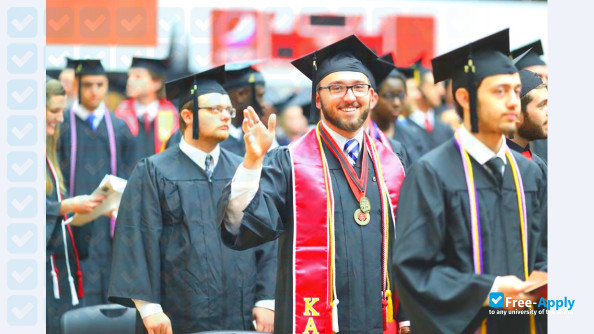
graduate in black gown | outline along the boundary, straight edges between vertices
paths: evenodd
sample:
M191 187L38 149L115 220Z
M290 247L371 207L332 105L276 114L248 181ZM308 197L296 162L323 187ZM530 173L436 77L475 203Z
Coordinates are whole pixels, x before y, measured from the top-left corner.
M241 161L240 157L220 147L219 143L227 137L230 120L235 114L227 94L220 84L224 81L224 65L204 72L167 83L168 99L178 98L180 109L180 123L184 136L179 144L159 154L141 160L133 171L122 198L117 224L109 296L110 301L138 309L137 332L157 330L166 333L191 333L210 330L253 330L252 319L256 320L258 330L271 332L273 328L273 305L276 269L276 250L271 243L257 249L237 251L224 247L219 236L220 230L217 220L216 205L225 186L229 182Z
M436 81L452 78L454 95L464 126L458 130L455 137L423 157L410 169L403 184L397 214L397 237L393 256L397 291L411 319L412 332L421 333L474 333L477 328L492 333L531 333L532 320L529 315L490 315L488 298L490 292L500 292L516 301L534 298L524 292L534 284L527 279L536 272L547 277L546 248L542 246L546 223L546 183L540 168L522 155L507 148L504 135L514 131L517 117L520 111L520 78L514 65L509 58L509 30L507 29L433 59L433 65ZM518 203L518 194L524 200ZM477 200L469 201L469 196Z
M442 98L445 93L443 85L435 83L433 74L430 69L423 67L420 60L410 67L414 71L410 79L414 80L415 84L418 88L419 93L413 103L411 113L408 115L406 125L419 131L422 133L422 139L424 143L424 151L420 153L422 155L440 145L452 137L453 133L450 126L441 121L437 112L437 108L441 106Z
M125 123L113 115L106 107L103 101L108 90L108 78L99 60L76 60L77 85L79 90L79 102L75 103L65 114L57 150L65 186L71 196L90 194L97 188L106 174L127 178L132 164L132 137ZM103 215L93 221L79 227L72 227L83 270L85 294L84 305L86 306L106 303L111 259L111 235L115 219Z
M524 69L536 73L542 80L544 84L548 83L548 67L546 63L542 58L544 51L541 39L518 48L512 51L512 55L516 60L520 55L523 58L516 62L516 67L521 70ZM548 144L547 139L537 139L531 142L531 150L534 152L546 163L548 158Z
M512 134L508 136L507 145L512 149L522 154L537 164L542 170L546 177L547 173L547 163L534 152L532 152L530 143L538 139L546 139L548 135L548 87L536 73L525 70L519 71L522 84L521 99L521 111L520 116L517 121L517 130Z
M165 72L169 64L169 59L160 59L133 57L127 80L126 91L128 99L121 102L114 111L115 116L121 119L127 124L130 131L134 137L133 141L134 147L133 152L134 156L132 160L136 161L154 154L162 152L166 147L166 143L173 133L176 133L179 127L178 122L178 114L174 105L165 98Z
M46 333L60 333L60 319L65 312L79 306L84 294L77 249L69 227L61 225L68 213L88 213L101 203L103 196L92 196L82 195L67 199L67 192L64 186L62 174L60 170L56 150L56 146L59 135L59 126L63 119L63 112L67 102L67 94L61 83L53 78L46 82L46 238ZM69 282L71 277L73 281L72 287Z
M308 331L321 324L329 331L339 329L339 333L384 333L382 285L382 211L378 184L380 176L371 162L364 170L365 150L356 148L364 146L364 124L377 99L371 86L373 79L372 71L385 71L384 76L392 70L391 66L371 69L378 59L356 36L351 36L293 62L296 67L313 81L312 96L315 108L322 109L322 119L317 128L335 141L340 151L345 147L348 163L336 157L328 144L322 144L327 163L334 202L335 235L335 293L339 303L315 305L317 312L308 307L304 313L294 310L293 303L301 303L294 296L294 275L316 275L310 272L294 269L293 260L297 253L294 210L311 205L308 201L294 202L301 192L299 184L293 187L294 180L290 147L280 147L265 154L274 139L275 117L270 116L267 130L251 107L245 110L244 132L248 142L243 163L237 170L233 182L223 190L220 205L219 218L222 222L221 233L225 244L235 249L246 249L279 238L279 255L276 300L275 329L277 333L304 332L293 327L293 317L310 314L325 316L332 307L332 325L328 322L308 323ZM352 218L360 204L349 184L343 168L351 162L357 176L368 173L366 196L371 204L370 218L367 225ZM393 219L389 214L388 245L393 246ZM294 143L295 147L305 140L315 139L316 128ZM408 323L403 312L398 311L398 320L408 334ZM321 200L315 193L307 194L313 203ZM325 287L330 283L320 277L316 284ZM391 156L393 161L399 161L393 153L384 148ZM300 154L317 156L314 152L305 151ZM317 57L317 69L312 72ZM316 230L326 231L321 225Z

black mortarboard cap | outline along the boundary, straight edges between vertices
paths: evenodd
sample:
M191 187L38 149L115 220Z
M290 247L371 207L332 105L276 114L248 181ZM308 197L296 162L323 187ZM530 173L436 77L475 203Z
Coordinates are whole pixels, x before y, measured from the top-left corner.
M81 86L82 82L81 77L85 75L107 75L99 59L76 59L78 60L73 60L74 64L75 71L75 75L78 80L78 100L81 104Z
M320 81L328 75L335 72L348 71L359 72L365 74L368 78L372 87L376 87L375 80L375 76L386 77L392 69L390 65L379 61L377 55L371 50L358 38L354 34L307 55L303 57L292 61L292 63L295 67L312 81L311 99L312 103L309 112L309 116L310 122L315 122L317 117L315 102L316 88Z
M198 104L198 96L210 93L218 93L226 95L227 93L223 86L225 79L225 66L223 65L199 73L180 78L167 82L165 86L167 99L171 101L177 99L178 109L181 113L183 105L190 101L193 101L193 110L192 139L199 139Z
M423 59L423 55L421 55L409 68L413 71L406 77L410 79L410 78L414 79L417 85L420 86L422 78L426 73L431 73L431 70L427 68L422 65Z
M523 69L530 66L541 65L547 65L541 58L544 53L542 45L541 40L539 40L526 45L512 51L512 57L515 59L524 53L529 51L521 60L516 63L516 67L519 69Z
M66 61L66 64L65 69L75 69L75 60L69 57L65 57Z
M261 60L250 60L248 61L237 62L226 64L225 67L225 83L224 88L228 90L231 89L250 86L251 90L251 95L253 107L258 115L262 115L262 107L257 101L255 86L258 85L265 85L264 75L253 67L263 61Z
M458 88L466 88L469 93L471 124L471 128L472 132L478 132L478 117L476 109L477 101L477 83L482 79L489 76L501 74L510 74L517 73L518 71L509 57L509 29L505 29L496 33L483 38L432 59L433 71L434 78L436 83L443 81L447 79L452 79L452 92L455 93Z
M138 57L133 57L130 68L138 67L140 68L144 68L148 70L159 74L163 74L167 70L169 58L161 59Z
M537 87L543 84L541 77L537 74L533 72L526 70L521 70L519 71L522 87L520 97L522 98L531 91Z
M406 78L410 78L414 77L414 69L413 69L409 67L399 67L395 65L395 61L391 52L379 58L380 60L392 65L394 69L390 72L388 76L400 76L406 79ZM378 81L378 85L382 84ZM376 80L377 82L377 77Z

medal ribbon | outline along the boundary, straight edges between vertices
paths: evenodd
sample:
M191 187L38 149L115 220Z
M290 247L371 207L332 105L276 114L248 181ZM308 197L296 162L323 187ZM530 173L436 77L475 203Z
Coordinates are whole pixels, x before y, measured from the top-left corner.
M353 167L348 161L346 156L342 150L338 146L334 140L323 126L319 126L321 138L340 163L342 169L350 188L359 203L363 197L365 197L369 172L368 171L367 146L365 142L363 144L361 177L358 177L356 172Z
M475 273L481 275L484 271L484 265L480 222L479 209L479 205L472 165L469 155L463 146L459 138L459 132L456 132L454 138L462 159L465 175L469 200L473 254L473 261L475 269ZM525 195L521 175L515 159L508 146L506 148L506 157L510 163L515 185L520 224L520 228L522 244L523 262L525 280L528 280L529 275L528 268L528 249L527 226L527 216L525 202ZM530 332L535 334L535 326L534 317L531 313L530 320ZM486 332L486 321L482 321L481 332Z

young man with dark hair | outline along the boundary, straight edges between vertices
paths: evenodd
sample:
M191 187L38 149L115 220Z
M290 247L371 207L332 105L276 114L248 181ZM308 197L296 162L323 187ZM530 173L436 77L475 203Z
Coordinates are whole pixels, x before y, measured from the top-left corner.
M520 108L521 81L516 69L509 57L509 31L507 29L432 59L436 82L452 78L454 96L462 112L463 125L452 138L420 159L409 171L403 184L398 209L397 239L393 250L396 287L402 302L411 318L412 331L420 333L473 333L478 330L491 333L535 333L535 320L532 315L522 314L503 316L490 312L489 305L511 297L516 303L502 303L508 309L517 309L517 301L536 300L527 291L536 284L534 277L547 277L546 226L546 182L540 169L522 155L509 149L505 142L505 136L515 131ZM501 292L500 296L489 297L491 292Z
M374 89L374 76L382 72L386 75L393 67L378 61L378 57L353 34L291 63L312 81L312 102L321 112L321 120L316 127L287 147L278 148L266 154L275 136L275 117L271 115L266 128L252 108L245 109L243 127L246 146L246 154L230 185L224 189L220 204L221 233L225 244L235 249L246 249L278 238L279 258L276 298L275 329L279 333L366 333L370 334L395 333L397 301L392 294L392 275L387 265L390 261L389 249L394 245L394 211L404 173L403 168L397 156L383 145L376 145L364 128L368 115L378 101ZM408 327L403 314L398 312L401 327Z
M212 330L253 330L273 332L275 274L276 270L276 250L271 243L258 249L239 252L224 247L220 239L216 205L226 184L230 182L236 168L242 159L218 145L227 138L230 120L236 115L226 91L220 86L224 81L224 65L216 68L167 83L168 99L178 98L181 118L180 131L184 134L179 144L160 153L139 161L128 182L120 207L114 248L113 273L109 291L110 301L138 309L137 332L162 333L191 333ZM251 320L257 321L255 329Z
M65 113L58 144L58 156L65 185L70 196L91 194L107 174L127 178L133 162L131 158L133 148L132 137L125 123L113 115L104 104L104 99L108 91L108 77L99 59L74 60L76 78L75 84L78 88L78 101ZM72 230L81 260L82 273L85 278L84 285L85 297L82 302L83 306L102 304L107 303L107 289L110 273L111 253L111 242L116 218L101 216L82 226L73 226Z
M520 70L520 76L522 84L521 99L521 112L516 122L517 130L512 134L508 136L507 145L512 149L522 154L539 165L545 174L547 174L547 164L535 153L531 151L530 144L535 140L542 139L546 139L548 135L548 87L537 74L526 70Z
M163 151L169 138L176 132L179 126L177 111L174 105L165 98L165 72L167 68L167 59L158 59L134 57L128 73L126 92L129 99L122 101L114 111L115 115L126 123L134 138L134 161L138 160Z

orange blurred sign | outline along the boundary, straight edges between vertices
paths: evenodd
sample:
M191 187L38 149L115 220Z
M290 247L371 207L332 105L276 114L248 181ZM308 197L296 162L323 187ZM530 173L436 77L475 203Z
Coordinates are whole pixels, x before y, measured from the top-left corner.
M46 44L73 44L87 45L91 44L124 45L156 45L157 41L156 30L156 12L157 0L105 0L101 1L93 0L46 0Z

